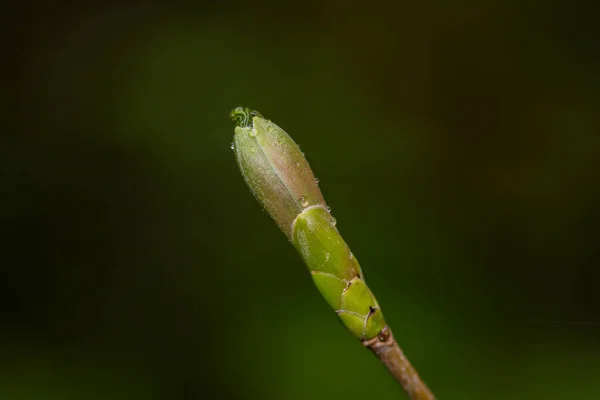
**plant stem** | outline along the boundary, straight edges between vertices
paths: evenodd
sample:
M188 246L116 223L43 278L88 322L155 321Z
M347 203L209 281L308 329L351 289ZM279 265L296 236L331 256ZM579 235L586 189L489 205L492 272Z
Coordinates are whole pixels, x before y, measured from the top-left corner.
M435 397L426 385L421 379L417 372L406 357L394 338L390 329L386 326L379 335L371 339L365 340L362 342L364 346L369 348L381 361L400 384L410 399L415 400L435 400Z

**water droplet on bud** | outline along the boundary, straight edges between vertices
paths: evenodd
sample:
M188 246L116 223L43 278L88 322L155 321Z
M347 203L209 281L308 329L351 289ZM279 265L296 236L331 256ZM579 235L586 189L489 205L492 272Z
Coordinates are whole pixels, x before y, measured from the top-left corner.
M248 131L248 132L251 137L255 137L257 136L257 132L255 128L253 128Z
M307 207L308 205L308 200L303 196L301 196L299 200L302 207Z
M296 162L295 164L298 168L300 166L300 162Z
M352 252L349 254L349 258L352 259L354 258L354 256Z
M331 213L329 212L331 212L331 207L329 206L326 207L327 212Z
M319 183L319 179L317 178L315 178L315 183L318 184Z
M234 150L235 149L235 145L233 141L230 146L231 150Z
M330 254L328 251L325 256L325 262L329 262L328 261L330 258Z
M336 218L332 216L330 220L332 225L335 226L337 222Z
M251 153L255 153L256 149L253 145L251 148L250 146L250 151Z
M271 133L272 131L273 133L274 129L272 125L269 125L267 129L267 131Z

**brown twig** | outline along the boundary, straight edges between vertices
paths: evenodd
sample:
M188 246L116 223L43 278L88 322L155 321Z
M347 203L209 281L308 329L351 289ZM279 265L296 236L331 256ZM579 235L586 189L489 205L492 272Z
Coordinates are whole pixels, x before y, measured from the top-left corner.
M406 357L394 339L390 328L386 326L377 337L363 341L363 344L371 350L381 361L400 384L411 400L435 400L435 397L419 376L417 372Z

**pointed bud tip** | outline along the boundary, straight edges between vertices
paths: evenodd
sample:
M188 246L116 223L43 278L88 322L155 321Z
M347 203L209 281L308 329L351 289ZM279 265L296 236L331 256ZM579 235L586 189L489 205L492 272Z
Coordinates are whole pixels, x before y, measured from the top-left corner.
M231 111L229 115L230 119L235 122L236 126L244 128L247 127L252 127L253 123L252 119L256 116L263 117L258 111L252 110L247 107L238 106Z

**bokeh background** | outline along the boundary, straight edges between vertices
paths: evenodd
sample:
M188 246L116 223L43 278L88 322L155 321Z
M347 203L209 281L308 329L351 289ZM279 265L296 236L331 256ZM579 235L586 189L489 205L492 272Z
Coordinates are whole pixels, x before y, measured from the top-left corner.
M230 147L234 127L227 114L235 105L249 105L287 130L304 149L341 231L359 260L402 347L440 399L600 399L599 203L600 199L600 30L596 13L582 1L326 2L201 1L192 6L170 3L32 1L15 3L4 11L0 222L0 398L4 400L139 399L385 399L405 397L378 361L346 332L320 296L295 251L255 202L238 172Z

